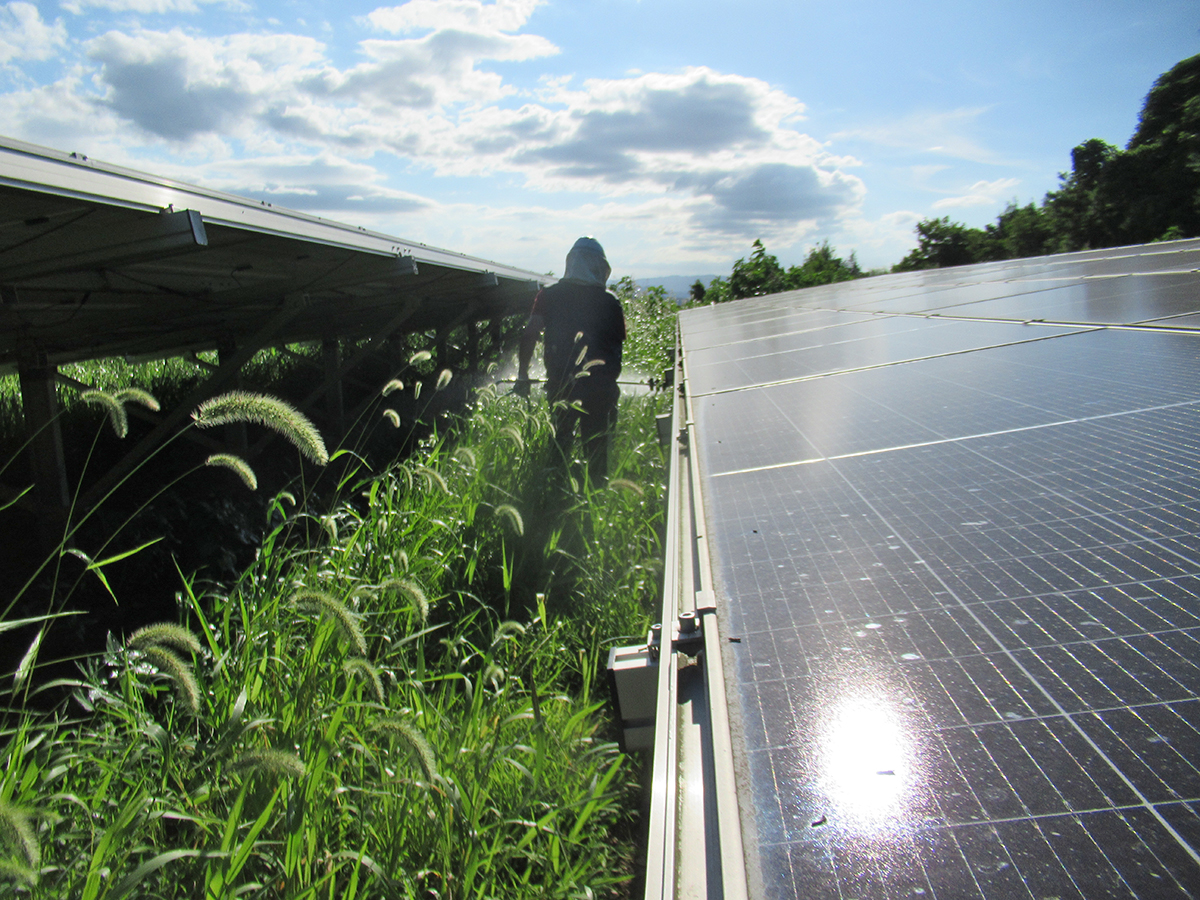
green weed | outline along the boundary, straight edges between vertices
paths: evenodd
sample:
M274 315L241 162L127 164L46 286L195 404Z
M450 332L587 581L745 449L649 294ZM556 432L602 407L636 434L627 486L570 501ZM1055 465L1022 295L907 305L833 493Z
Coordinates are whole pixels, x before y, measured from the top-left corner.
M14 707L5 720L0 761L0 888L38 897L376 897L445 898L625 896L633 867L630 829L638 789L635 767L618 751L596 683L611 637L645 630L657 591L665 466L653 423L662 400L639 396L623 403L607 488L592 488L555 457L548 409L488 388L478 394L473 416L423 441L414 457L376 473L341 450L340 504L316 512L286 492L272 498L258 559L231 588L205 587L181 574L180 622L148 626L83 663L80 677L43 684L19 672L27 694L68 690L72 698L48 715ZM216 424L235 412L247 420L283 422L312 459L328 458L318 436L257 396L243 395L198 409L197 423ZM102 551L87 559L87 570L100 577L116 555Z

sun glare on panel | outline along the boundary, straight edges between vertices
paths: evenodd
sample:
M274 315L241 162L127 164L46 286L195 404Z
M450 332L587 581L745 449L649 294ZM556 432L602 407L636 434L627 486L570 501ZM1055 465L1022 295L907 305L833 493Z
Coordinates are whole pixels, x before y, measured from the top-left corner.
M829 710L823 741L822 788L843 819L865 825L894 819L909 777L910 742L895 712L877 698L848 698Z

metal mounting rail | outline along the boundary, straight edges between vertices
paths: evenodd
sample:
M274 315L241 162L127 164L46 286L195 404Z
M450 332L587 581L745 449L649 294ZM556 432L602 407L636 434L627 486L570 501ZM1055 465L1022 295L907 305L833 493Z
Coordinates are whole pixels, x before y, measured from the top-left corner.
M721 641L707 545L702 528L703 508L685 361L678 353L679 365L672 418L667 525L652 776L645 900L674 900L678 898L744 900L748 893L721 655Z

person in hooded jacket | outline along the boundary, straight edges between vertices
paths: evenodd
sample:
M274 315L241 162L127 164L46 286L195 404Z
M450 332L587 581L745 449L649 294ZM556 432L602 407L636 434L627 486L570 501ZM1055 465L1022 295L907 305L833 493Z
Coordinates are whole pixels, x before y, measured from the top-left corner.
M528 368L539 336L544 335L545 389L553 408L554 439L565 460L570 457L577 425L591 481L602 485L607 479L608 439L616 423L623 344L626 336L625 318L619 299L605 288L611 271L602 246L592 237L579 238L566 256L565 278L537 293L519 347L516 393L529 396Z

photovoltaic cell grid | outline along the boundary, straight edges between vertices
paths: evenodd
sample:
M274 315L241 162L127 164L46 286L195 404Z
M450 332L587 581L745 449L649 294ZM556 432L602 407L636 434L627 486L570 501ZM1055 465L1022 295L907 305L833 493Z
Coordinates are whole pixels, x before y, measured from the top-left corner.
M770 898L987 898L1200 897L1200 333L1168 332L1137 324L1188 326L1200 312L1200 249L1192 243L868 280L689 311L680 317L713 561L725 646L741 801L754 894ZM966 317L974 306L987 320L925 316L938 309Z

